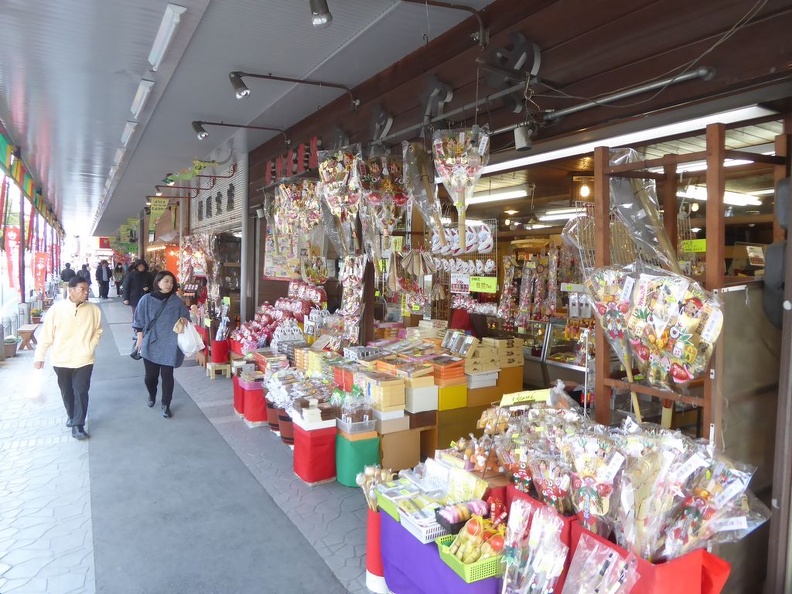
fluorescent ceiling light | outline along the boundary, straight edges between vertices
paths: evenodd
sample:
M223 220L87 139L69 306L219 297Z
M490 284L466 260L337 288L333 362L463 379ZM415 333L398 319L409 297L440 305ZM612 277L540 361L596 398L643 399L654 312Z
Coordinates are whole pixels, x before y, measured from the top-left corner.
M602 146L615 147L635 145L658 139L705 129L708 124L715 123L728 124L770 115L777 115L777 112L754 105L749 107L713 114L676 123L657 127L576 145L543 153L539 152L509 161L488 165L481 170L481 175L487 175L501 171L515 169L535 164L592 153L595 148ZM541 144L534 144L534 151L541 151Z
M514 215L519 213L519 211L512 209L508 209L510 210L505 210L504 213L508 215Z
M750 192L751 195L757 196L761 196L773 194L775 193L775 189L773 188L769 188L767 189L766 189L755 191Z
M126 149L124 148L118 148L115 153L114 160L114 164L117 165L121 162L126 151Z
M173 4L168 4L163 17L148 59L154 72L158 71L161 63L167 50L170 45L182 15L187 9L184 7Z
M724 204L735 206L760 206L762 203L760 198L747 194L736 192L724 191ZM678 197L706 202L707 198L707 189L703 186L691 186L676 193Z
M468 206L478 204L492 203L493 202L528 197L528 192L524 189L518 189L516 190L508 190L494 193L478 194L475 195L470 199L465 202Z
M691 230L692 232L697 233L701 231L701 228L695 227L691 228Z
M127 121L123 130L121 140L122 145L126 147L138 124L132 121Z
M552 209L545 212L544 215L553 215L570 214L574 214L582 212L582 209L574 207L570 207L566 208Z
M538 224L533 224L526 227L531 230L537 229L548 228L552 227L552 225Z
M136 119L138 119L140 114L144 107L150 95L154 82L149 80L143 79L140 83L135 95L131 108L131 112Z
M552 214L546 214L538 217L538 221L555 221L566 220L580 216L584 214L584 210L575 210L571 212L559 212Z
M475 219L466 219L465 224L472 227L484 225L483 221ZM448 217L441 217L441 224L448 225L452 224L452 220Z
M694 161L686 163L681 163L677 165L676 173L679 173L705 171L707 168L707 162L702 160L703 161ZM753 161L741 159L725 159L723 165L725 167L731 167L753 163ZM664 171L664 167L653 167L646 170L651 172L660 173Z

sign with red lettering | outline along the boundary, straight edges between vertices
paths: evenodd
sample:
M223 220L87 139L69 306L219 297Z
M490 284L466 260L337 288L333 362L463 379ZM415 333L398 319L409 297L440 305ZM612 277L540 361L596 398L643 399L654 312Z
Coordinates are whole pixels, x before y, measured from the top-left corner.
M10 288L19 289L19 269L20 231L19 226L8 226L5 231L5 249L7 260L7 266Z
M50 254L46 252L36 252L34 257L33 268L35 288L38 291L45 291L47 271L49 267L49 262Z

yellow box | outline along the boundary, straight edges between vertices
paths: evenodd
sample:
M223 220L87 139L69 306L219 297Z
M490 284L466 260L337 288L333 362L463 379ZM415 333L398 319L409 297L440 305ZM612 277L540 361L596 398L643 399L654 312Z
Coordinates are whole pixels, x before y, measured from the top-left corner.
M438 390L438 410L442 411L447 410L462 408L467 406L467 393L468 391L466 383L461 385L441 387Z

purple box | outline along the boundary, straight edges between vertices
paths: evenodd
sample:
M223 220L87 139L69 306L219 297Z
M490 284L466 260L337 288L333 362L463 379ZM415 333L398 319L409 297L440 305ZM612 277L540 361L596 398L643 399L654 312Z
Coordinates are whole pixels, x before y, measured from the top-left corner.
M381 551L385 580L389 589L396 594L498 594L500 590L500 578L494 577L467 584L447 565L440 559L436 543L422 544L396 521L387 514L381 514Z

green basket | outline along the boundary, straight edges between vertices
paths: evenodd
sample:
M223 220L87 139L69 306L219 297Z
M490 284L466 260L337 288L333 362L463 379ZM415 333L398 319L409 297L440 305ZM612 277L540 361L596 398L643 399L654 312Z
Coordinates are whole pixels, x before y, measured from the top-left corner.
M398 522L400 521L400 514L396 503L379 492L377 492L376 497L378 506L380 510L385 512L391 517Z
M501 561L501 555L470 564L465 564L453 555L449 553L449 548L455 539L457 535L448 535L440 537L436 541L438 548L440 558L458 575L467 583L470 583L489 578L501 575L503 568Z

